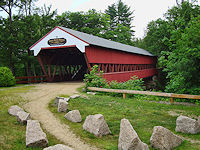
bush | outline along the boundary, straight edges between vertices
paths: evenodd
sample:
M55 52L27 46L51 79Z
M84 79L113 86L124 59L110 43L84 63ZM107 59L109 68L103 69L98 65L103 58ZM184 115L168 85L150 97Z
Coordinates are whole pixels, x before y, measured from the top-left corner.
M109 84L109 88L112 89L119 89L134 90L143 90L142 85L143 87L144 81L142 79L138 79L138 78L137 76L133 76L132 78L131 76L131 79L125 82L123 82L111 81Z
M87 87L102 87L100 88L104 87L105 88L107 84L106 80L104 79L103 78L103 71L98 72L98 65L96 65L92 67L92 69L89 74L85 74L85 77L84 82L87 90Z
M143 90L142 87L144 83L145 82L141 79L137 79L139 78L136 76L131 77L131 79L125 82L122 82L112 81L109 83L108 84L104 78L103 80L103 71L98 72L98 67L96 64L94 67L93 65L91 72L90 70L90 74L86 74L85 77L84 81L86 85L86 90L88 86L89 87L95 87L104 88L115 89L119 89L136 90Z
M12 86L16 84L15 78L12 73L10 69L6 67L0 67L0 87L5 87Z

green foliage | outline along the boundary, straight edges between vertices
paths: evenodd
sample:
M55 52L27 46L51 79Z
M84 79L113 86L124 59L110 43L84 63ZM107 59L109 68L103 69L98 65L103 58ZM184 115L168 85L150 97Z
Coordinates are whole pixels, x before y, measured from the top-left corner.
M124 3L120 0L118 2L113 4L106 9L105 12L106 14L110 16L110 26L106 32L105 33L103 37L115 41L126 44L133 45L133 40L132 42L134 31L130 28L132 28L131 23L133 19L133 11L131 11L129 6Z
M15 78L12 73L10 69L6 67L0 67L0 87L5 87L12 86L16 84Z
M177 30L172 33L172 37L170 41L170 44L174 43L173 46L173 51L168 53L167 57L166 58L166 53L162 53L162 57L159 60L165 68L164 71L168 73L166 77L170 80L169 81L166 87L166 91L169 92L186 93L195 94L199 94L200 89L199 84L200 86L200 71L199 73L200 67L200 30L199 32L200 24L200 15L199 17L193 18L188 24L188 25L185 29L181 29Z
M105 13L109 15L111 20L111 29L117 28L118 24L128 27L130 30L131 26L131 22L133 19L133 11L131 11L129 6L127 6L124 2L123 4L122 0L119 0L115 5L115 3L110 6L108 6L108 7L105 11Z
M162 70L166 76L164 80L166 81L165 90L167 92L181 93L198 94L200 93L200 58L200 30L199 32L200 24L200 6L193 3L187 1L183 1L179 6L175 6L167 11L168 12L164 15L165 19L158 19L149 23L148 25L146 37L142 41L137 41L137 45L138 45L149 50L154 54L158 56L158 60L159 66Z
M200 111L199 106L170 105L148 102L145 100L150 99L151 96L139 97L134 96L133 98L122 99L122 97L102 96L97 95L93 96L87 96L90 98L79 98L75 100L70 101L69 106L69 111L74 110L79 110L81 114L83 121L80 123L73 123L63 117L64 113L58 113L56 108L57 107L53 106L54 100L52 100L49 106L51 112L60 119L61 122L70 126L74 133L81 137L86 143L90 143L98 148L102 149L113 150L118 150L117 146L119 137L120 127L120 121L124 118L128 119L133 126L141 140L142 141L150 146L150 138L152 134L153 127L159 125L164 127L175 133L184 137L187 139L180 146L175 149L182 150L196 150L200 148L200 144L195 144L188 141L188 139L200 140L200 134L193 135L180 133L175 132L176 123L176 119L178 115L183 115L198 118ZM102 114L104 117L112 133L112 134L99 138L88 132L82 130L82 126L86 117L92 114ZM177 116L169 115L171 114L177 114ZM151 99L152 100L156 99L153 96ZM161 98L157 97L158 101ZM154 150L154 147L149 149Z
M138 79L138 78L137 76L133 76L132 78L131 76L131 79L125 82L123 82L111 81L109 84L109 88L112 89L119 89L134 90L143 90L142 85L143 87L144 81L142 79Z
M142 89L144 82L142 79L138 79L138 77L136 76L131 77L131 79L125 82L122 82L112 81L108 83L104 78L103 80L103 72L101 71L98 72L98 65L94 65L96 66L93 66L89 74L85 74L85 78L84 81L86 88L89 87L97 87L102 88L119 89L136 90L144 90Z
M106 87L107 84L105 79L103 79L103 72L101 71L98 72L98 65L94 65L91 70L89 74L85 74L85 77L84 82L87 90L87 87L99 87L103 88L101 87Z
M109 16L103 13L99 12L94 9L93 9L86 12L66 12L64 13L60 16L56 16L55 22L56 21L58 25L63 26L76 30L90 34L98 36L102 36L108 28L110 20Z

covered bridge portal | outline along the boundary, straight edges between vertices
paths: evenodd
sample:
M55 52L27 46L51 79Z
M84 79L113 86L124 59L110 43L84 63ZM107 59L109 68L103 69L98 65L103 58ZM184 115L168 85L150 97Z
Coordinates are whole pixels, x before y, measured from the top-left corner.
M37 56L39 62L42 68L44 75L46 75L48 81L55 81L78 80L83 79L85 73L87 73L96 63L99 67L99 70L102 70L104 72L103 76L107 81L116 80L120 82L129 80L132 76L136 75L140 78L145 78L153 76L158 73L156 69L157 58L150 53L145 50L131 46L112 41L77 31L63 27L57 26L32 46L29 49L34 51L34 56Z

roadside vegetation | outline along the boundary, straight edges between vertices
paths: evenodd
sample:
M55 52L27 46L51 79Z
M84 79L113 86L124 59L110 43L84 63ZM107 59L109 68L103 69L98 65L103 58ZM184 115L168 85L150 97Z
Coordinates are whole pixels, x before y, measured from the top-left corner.
M175 132L176 119L180 114L194 118L198 117L200 113L200 106L169 105L149 102L144 100L147 98L151 99L148 95L147 97L141 96L135 96L131 98L123 99L121 97L117 97L102 95L96 95L94 96L88 96L88 98L79 98L70 100L69 105L69 111L74 110L79 110L81 114L83 119L81 123L73 123L64 118L65 113L58 113L57 108L53 106L54 101L53 99L49 105L50 111L64 123L70 126L71 129L79 136L87 142L91 143L100 148L110 150L116 150L117 148L120 127L120 123L121 119L125 118L129 120L139 136L142 141L150 145L150 139L154 126L162 126L170 130L176 134L189 139L198 141L199 143L193 144L190 141L186 140L179 147L174 150L196 150L200 149L200 138L200 134L194 135L184 134ZM82 126L87 115L102 114L107 122L112 134L107 136L103 136L102 138L96 137L92 134L82 130Z
M24 106L22 105L29 101L27 100L18 95L21 93L31 92L30 91L32 87L33 86L18 86L20 87L8 88L0 88L0 149L3 150L24 150L33 149L31 148L26 148L25 139L26 126L24 126L17 122L16 117L12 116L8 114L8 108L13 105ZM49 142L49 145L53 145L59 143L60 143L56 138L49 134L45 131L43 132L47 133L47 137ZM35 148L35 150L42 150L42 148Z

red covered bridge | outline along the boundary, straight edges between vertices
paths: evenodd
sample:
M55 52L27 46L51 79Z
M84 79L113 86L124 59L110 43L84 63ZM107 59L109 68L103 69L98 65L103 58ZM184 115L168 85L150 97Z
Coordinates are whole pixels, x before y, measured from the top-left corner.
M87 72L91 69L91 67L97 64L100 70L104 71L103 77L109 81L114 80L121 81L125 81L129 80L132 76L136 75L140 78L145 78L153 76L157 74L156 66L157 58L147 51L139 48L127 45L112 41L88 34L73 30L68 28L57 26L32 46L29 49L34 51L34 56L37 56L39 62L42 68L44 74L47 78L48 81L62 81L69 80L82 79Z

